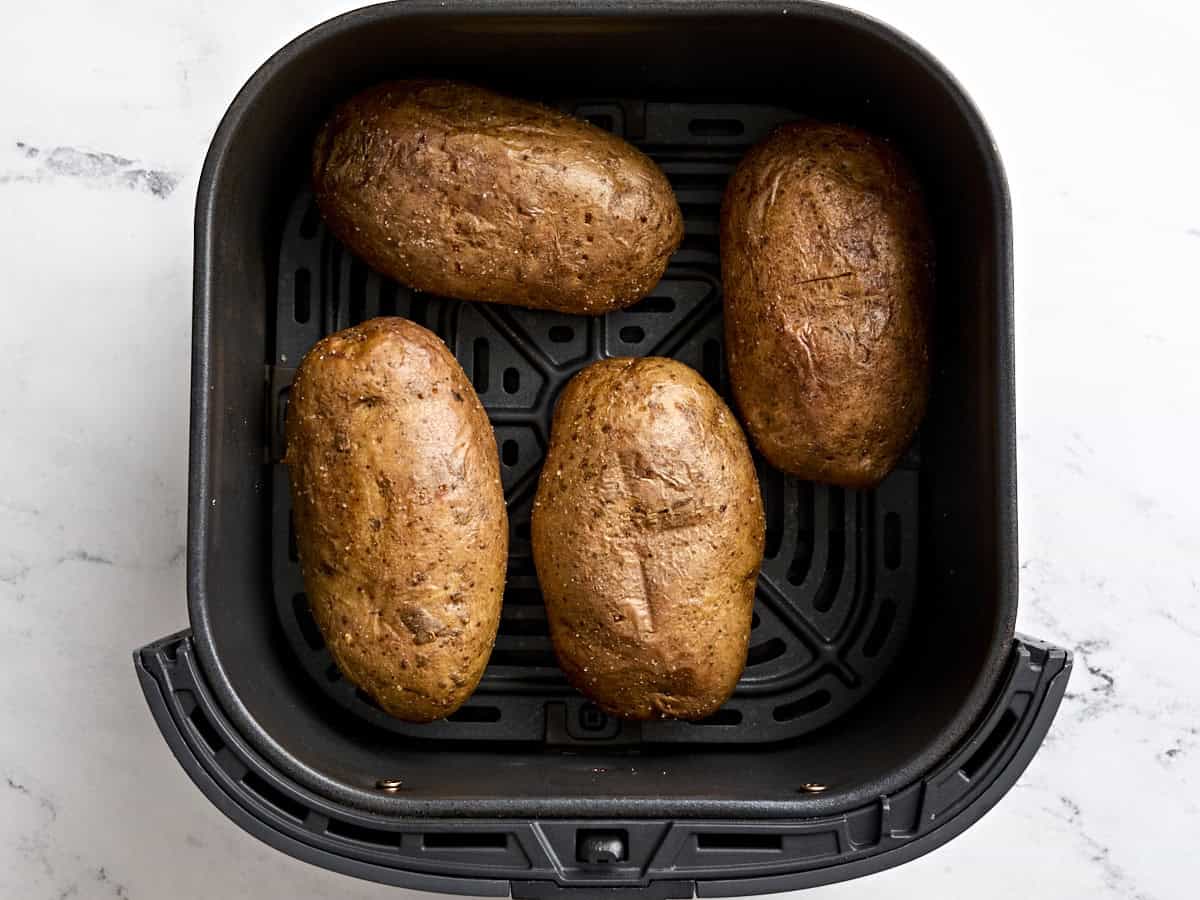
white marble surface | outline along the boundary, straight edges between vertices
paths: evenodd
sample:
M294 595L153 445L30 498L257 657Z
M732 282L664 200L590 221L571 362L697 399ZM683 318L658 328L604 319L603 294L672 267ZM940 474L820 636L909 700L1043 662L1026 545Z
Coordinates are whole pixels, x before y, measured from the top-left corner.
M0 677L0 898L395 898L404 894L312 868L267 848L229 823L188 781L155 730L132 674L130 649L186 625L183 583L192 203L206 145L224 108L253 68L288 38L353 4L329 0L84 3L6 3L0 33ZM1200 9L1193 3L1124 5L1013 2L986 6L925 0L871 0L860 5L922 41L960 77L987 116L1006 160L1015 206L1023 630L1076 649L1076 676L1048 743L1011 794L978 825L930 856L872 878L816 891L827 900L888 896L1158 899L1196 897L1200 808L1200 498L1191 473L1200 432L1200 174Z

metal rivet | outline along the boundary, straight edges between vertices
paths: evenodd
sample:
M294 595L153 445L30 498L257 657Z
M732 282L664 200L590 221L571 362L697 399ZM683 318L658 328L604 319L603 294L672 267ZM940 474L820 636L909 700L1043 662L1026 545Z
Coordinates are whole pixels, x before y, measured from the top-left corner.
M403 786L403 782L399 779L380 779L375 783L378 789L388 793L398 793Z
M827 786L820 783L805 783L800 785L799 791L805 793L818 794L827 790Z

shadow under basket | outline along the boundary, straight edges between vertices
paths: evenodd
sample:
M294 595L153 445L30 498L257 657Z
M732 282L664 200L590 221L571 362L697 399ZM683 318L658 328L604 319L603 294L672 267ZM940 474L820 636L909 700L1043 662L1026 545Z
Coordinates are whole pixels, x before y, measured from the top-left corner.
M389 884L474 895L692 897L776 892L842 880L901 863L946 842L982 815L1013 784L1040 744L1066 690L1069 653L1014 634L1017 594L1010 208L1001 164L982 120L954 80L924 51L882 24L833 6L744 2L403 3L370 7L326 22L284 47L251 78L221 122L206 161L197 203L188 562L189 630L137 650L134 663L156 722L190 777L223 812L271 845L321 866ZM627 723L608 717L569 687L555 663L529 548L529 511L559 390L573 374L601 357L654 354L682 359L729 398L723 360L718 223L722 186L743 152L777 124L807 116L849 122L888 136L910 157L925 186L937 238L938 278L933 384L927 421L900 466L874 491L853 491L796 481L758 461L768 533L746 670L731 701L707 721ZM339 674L309 613L292 530L282 431L293 367L321 336L376 315L404 315L441 335L471 377L495 428L510 516L510 564L500 634L479 691L447 721L415 726L387 716ZM653 294L630 309L593 319L418 294L367 269L325 230L307 187L308 152L317 126L335 103L374 81L413 75L454 77L551 103L626 138L652 156L670 178L685 217L685 240Z

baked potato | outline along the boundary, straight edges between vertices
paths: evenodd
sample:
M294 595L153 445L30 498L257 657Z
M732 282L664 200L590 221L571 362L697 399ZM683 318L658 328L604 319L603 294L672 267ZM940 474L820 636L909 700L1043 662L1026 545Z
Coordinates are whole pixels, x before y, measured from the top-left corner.
M734 415L700 375L682 363L662 358L617 358L594 363L572 379L561 394L532 512L532 548L556 655L569 681L608 713L632 719L663 717L699 719L714 713L731 694L745 666L755 588L764 549L764 510L749 447Z
M286 425L286 462L289 468L295 531L303 575L313 616L340 671L388 712L407 721L426 722L450 715L470 696L484 672L498 628L507 561L508 525L494 434L484 410L460 366L438 336L403 318L377 318L322 339L302 360L291 388Z
M336 109L317 135L312 162L312 180L317 203L333 234L377 271L419 290L450 297L585 314L599 314L634 303L654 289L683 234L682 216L666 177L648 157L623 140L595 126L538 104L455 82L414 80L383 83L352 97Z
M891 470L911 440L925 412L930 370L930 333L933 297L933 242L919 184L908 164L889 142L851 127L805 122L781 126L746 154L728 183L722 202L721 250L727 361L736 404L755 444L771 465L802 478L853 487L872 487Z

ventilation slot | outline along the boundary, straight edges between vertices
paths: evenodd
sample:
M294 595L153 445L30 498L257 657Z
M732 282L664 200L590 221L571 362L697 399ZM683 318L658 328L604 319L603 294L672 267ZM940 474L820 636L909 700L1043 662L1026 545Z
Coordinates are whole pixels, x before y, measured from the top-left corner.
M782 835L778 834L746 832L716 833L701 832L696 835L697 850L703 851L778 852L782 851Z
M773 716L776 721L788 721L812 713L826 705L831 699L830 693L825 690L819 690L790 703L779 706L773 711Z
M801 534L797 536L793 558L787 573L787 581L794 586L802 584L809 570L811 564L812 548L811 541L808 536Z
M212 754L216 755L224 746L224 742L212 724L208 721L200 707L196 706L189 714L189 718L199 735Z
M733 170L733 164L708 163L713 167L712 172L672 172L667 169L667 176L676 193L699 187L720 193L725 185L725 181Z
M571 327L559 325L550 328L548 332L549 339L552 343L561 344L570 342L574 337L574 331Z
M641 343L645 337L645 331L641 327L635 326L625 326L620 329L619 334L620 340L624 343L634 345Z
M510 467L515 466L519 459L519 447L517 441L510 439L503 442L501 452L501 458L504 465Z
M708 717L694 722L693 725L704 726L732 726L737 725L742 721L743 716L740 710L729 708L723 708Z
M531 575L535 574L535 568L531 557L525 556L513 556L509 558L508 571L508 577L519 575Z
M428 310L429 304L428 300L424 295L418 294L414 294L410 300L409 318L418 324L423 325L427 325Z
M542 618L502 618L499 628L501 634L513 636L549 636L548 622Z
M543 606L543 601L542 595L538 589L534 588L514 588L510 587L505 593L503 600L504 604L512 604L528 606Z
M882 599L880 603L879 612L868 636L863 645L862 652L865 658L874 658L879 652L892 628L896 613L896 604L890 599Z
M520 668L550 668L556 666L556 660L552 650L528 649L506 649L497 647L492 653L490 660L490 665ZM451 720L456 720L452 715ZM497 709L497 717L500 715Z
M586 120L595 126L605 131L612 132L615 124L614 117L608 114L595 114L586 116Z
M697 118L689 121L689 131L692 135L700 137L731 137L740 135L744 133L745 127L741 121L734 119Z
M686 232L678 248L679 252L717 253L718 241L715 235L699 234Z
M831 489L828 496L829 512L828 555L826 568L813 603L816 610L823 613L829 611L834 605L842 582L845 559L844 494L840 489Z
M719 388L721 381L721 347L720 342L714 339L704 341L702 352L702 373L706 380L715 388Z
M247 772L241 782L243 786L254 794L262 801L295 820L304 821L308 813L308 808L300 802L289 797L252 772Z
M901 561L901 540L899 515L894 512L889 512L884 516L883 539L884 563L889 570L895 570L899 568Z
M325 669L325 678L330 683L335 683L341 680L342 674L336 664L332 663ZM370 698L363 694L367 701L373 703Z
M304 639L309 648L315 651L322 649L326 644L313 618L306 594L302 593L293 594L292 602L293 612L299 628Z
M1016 726L1018 719L1012 709L1006 709L996 726L979 747L960 768L960 773L969 781L975 778L1009 739Z
M766 559L774 559L780 552L783 533L784 502L783 487L783 477L779 471L762 463L758 468L758 476L764 503L764 512L766 527L764 555Z
M747 667L759 665L781 657L786 651L786 643L781 639L777 637L749 648L747 656Z
M795 586L802 584L808 574L812 564L813 548L813 485L809 482L798 482L797 487L799 493L797 507L797 531L792 560L786 576L789 583Z
M687 222L699 219L716 219L719 215L719 201L714 202L681 202L680 207L683 218Z
M631 314L663 314L675 312L676 304L674 298L664 296L650 296L625 311Z
M351 264L350 273L349 299L350 319L352 323L362 322L366 316L366 290L367 268L360 260L354 259Z
M476 338L473 347L473 363L472 368L473 384L478 394L486 394L489 387L490 348L488 342L485 338Z
M503 376L503 388L506 393L511 395L518 392L520 385L520 372L515 368L510 367L505 369Z
M381 284L380 295L379 316L396 316L398 309L397 295L398 287L394 282L386 281Z
M427 850L491 850L506 849L508 845L508 834L503 832L433 832L422 835L422 847Z
M401 846L402 834L365 827L352 823L331 819L325 832L329 835L354 841L358 843L396 849Z
M294 286L293 309L295 321L301 325L309 322L311 315L311 275L308 269L302 268L296 271L294 277Z
M498 707L484 706L464 706L449 716L448 721L454 722L477 723L490 723L499 721L501 717L501 711Z

